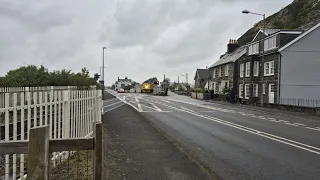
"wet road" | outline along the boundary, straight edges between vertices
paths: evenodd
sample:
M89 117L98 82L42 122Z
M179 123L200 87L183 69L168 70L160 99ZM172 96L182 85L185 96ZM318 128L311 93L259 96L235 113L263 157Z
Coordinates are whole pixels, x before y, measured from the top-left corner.
M128 104L141 113L158 128L184 147L204 165L223 179L272 179L276 180L281 179L306 179L311 180L316 179L320 179L320 122L315 119L309 119L293 117L279 114L272 114L265 112L224 105L215 104L197 100L188 97L176 95L171 93L166 97L153 96L144 94L128 94L130 93L119 94L109 91L118 97L107 100L104 105L106 111L122 106L122 104Z

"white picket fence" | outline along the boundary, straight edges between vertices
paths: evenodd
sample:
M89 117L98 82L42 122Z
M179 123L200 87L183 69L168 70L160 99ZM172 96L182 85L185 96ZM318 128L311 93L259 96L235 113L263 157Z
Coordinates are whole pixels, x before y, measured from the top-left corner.
M28 92L39 91L49 91L66 90L78 90L79 87L77 86L43 86L41 87L0 87L0 93L3 92L25 92L30 91ZM97 88L96 87L95 85L94 85L92 86L91 86L88 88L92 90Z
M36 127L44 125L49 125L50 129L50 138L52 139L88 137L92 135L92 126L93 122L101 122L102 104L102 94L101 90L72 90L72 88L67 88L70 90L53 90L52 88L35 90L26 90L22 88L17 88L17 89L0 93L0 141L11 141L28 140L28 137L30 128ZM22 179L26 179L25 170L25 155L23 154L4 155L4 167L1 167L1 156L0 159L0 172L4 170L4 174L0 174L0 180L3 179L7 180L12 179L17 179L18 175ZM53 167L61 160L60 157L63 156L65 160L68 153L61 152L59 153L53 153Z

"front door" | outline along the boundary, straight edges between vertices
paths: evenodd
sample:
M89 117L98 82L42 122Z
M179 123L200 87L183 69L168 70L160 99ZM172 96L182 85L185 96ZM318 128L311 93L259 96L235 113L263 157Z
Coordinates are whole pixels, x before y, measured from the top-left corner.
M270 84L269 85L269 103L274 103L274 84L272 83Z

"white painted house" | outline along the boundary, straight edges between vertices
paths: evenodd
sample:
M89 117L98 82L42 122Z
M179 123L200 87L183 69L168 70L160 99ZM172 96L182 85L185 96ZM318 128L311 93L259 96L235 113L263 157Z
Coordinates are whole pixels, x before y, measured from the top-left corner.
M118 81L116 81L115 86L115 90L119 90L120 88L124 88L126 86L130 86L131 85L133 81L132 80L127 78L126 76L125 79L120 79L118 76Z

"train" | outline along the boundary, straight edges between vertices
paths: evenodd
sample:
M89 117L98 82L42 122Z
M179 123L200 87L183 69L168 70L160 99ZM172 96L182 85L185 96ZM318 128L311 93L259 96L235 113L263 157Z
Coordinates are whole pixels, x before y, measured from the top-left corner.
M158 85L159 85L159 80L158 82L157 78L151 78L147 80L143 83L142 84L141 89L141 93L153 93L154 87Z
M141 91L143 93L153 93L154 84L151 84L147 82L146 82L142 84Z

